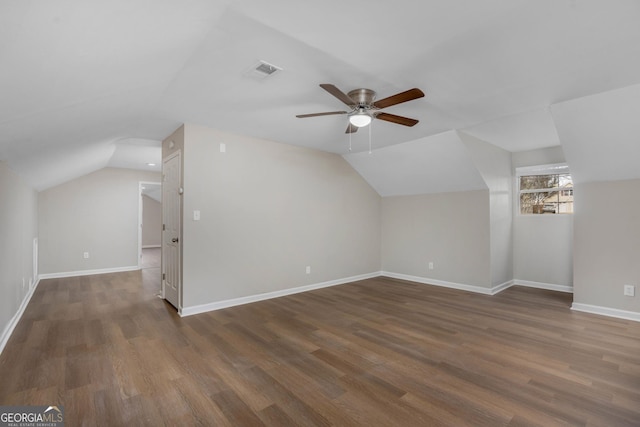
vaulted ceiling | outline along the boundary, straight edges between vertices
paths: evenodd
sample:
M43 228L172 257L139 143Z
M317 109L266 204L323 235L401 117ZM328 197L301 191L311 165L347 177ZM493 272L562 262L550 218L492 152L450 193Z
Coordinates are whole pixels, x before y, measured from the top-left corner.
M362 87L374 89L380 98L414 87L422 88L427 97L388 108L388 112L421 120L411 128L377 120L372 126L372 144L379 155L357 160L373 171L372 185L392 185L391 195L409 193L410 182L384 183L382 174L396 157L408 157L418 149L424 161L414 168L437 170L447 162L456 167L468 167L468 157L451 131L461 131L512 152L561 145L583 181L637 176L636 167L625 164L612 175L605 168L591 177L591 164L604 154L640 158L640 144L633 144L630 135L640 135L638 91L640 77L640 2L633 0L399 0L393 2L349 1L298 2L291 0L179 0L113 0L101 2L76 0L26 0L0 2L0 157L40 190L106 166L155 169L146 163L159 163L159 142L184 122L342 154L348 153L345 115L298 119L295 114L339 110L344 106L317 85L331 82L344 91ZM261 59L284 69L264 79L248 71ZM368 131L352 134L353 155L368 150ZM477 185L478 171L468 171L468 188Z

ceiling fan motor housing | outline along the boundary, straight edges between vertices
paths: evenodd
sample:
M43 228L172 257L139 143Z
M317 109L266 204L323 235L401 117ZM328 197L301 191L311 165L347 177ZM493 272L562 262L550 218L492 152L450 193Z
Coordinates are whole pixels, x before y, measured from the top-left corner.
M363 108L370 109L371 105L374 101L376 96L376 92L372 90L364 88L356 89L349 91L347 95L356 103L358 108Z

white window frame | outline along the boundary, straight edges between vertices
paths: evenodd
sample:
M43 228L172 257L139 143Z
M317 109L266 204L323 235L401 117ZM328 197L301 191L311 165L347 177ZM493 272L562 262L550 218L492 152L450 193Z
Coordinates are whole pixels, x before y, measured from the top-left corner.
M520 178L523 176L546 175L571 175L569 167L566 163L554 163L556 164L538 165L534 166L518 167L516 169L515 184L514 188L517 189L516 201L516 207L517 215L529 217L555 217L565 215L571 215L571 213L567 213L550 215L522 213L520 204L521 202L521 194L528 193L562 191L561 188L540 189L530 190L520 190Z

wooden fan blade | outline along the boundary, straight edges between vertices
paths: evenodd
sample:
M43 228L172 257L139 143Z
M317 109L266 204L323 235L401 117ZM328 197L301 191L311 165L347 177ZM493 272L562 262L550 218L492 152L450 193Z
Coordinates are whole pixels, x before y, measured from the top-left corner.
M375 107L380 109L412 100L426 96L419 88L414 88L403 92L399 93L395 95L376 101L372 105Z
M335 86L331 84L319 84L322 88L347 105L351 107L357 104L357 102L355 102L347 95Z
M358 128L358 127L353 125L350 123L349 123L347 128L345 132L346 133L353 133L357 132Z
M418 120L405 117L391 114L382 112L375 114L374 118L402 125L411 127L418 123Z
M321 116L332 115L343 114L347 114L347 112L345 111L332 111L334 112L330 112L314 113L308 114L296 115L297 118L303 118Z

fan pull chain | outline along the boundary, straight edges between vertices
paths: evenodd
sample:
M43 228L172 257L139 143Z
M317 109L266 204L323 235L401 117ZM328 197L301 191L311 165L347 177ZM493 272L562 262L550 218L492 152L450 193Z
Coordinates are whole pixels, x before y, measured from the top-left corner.
M352 150L352 146L351 137L352 132L349 132L349 152L353 151ZM350 129L350 124L348 121L349 125L349 131Z
M371 145L371 136L372 132L371 130L373 123L373 119L369 125L369 154L372 154Z

